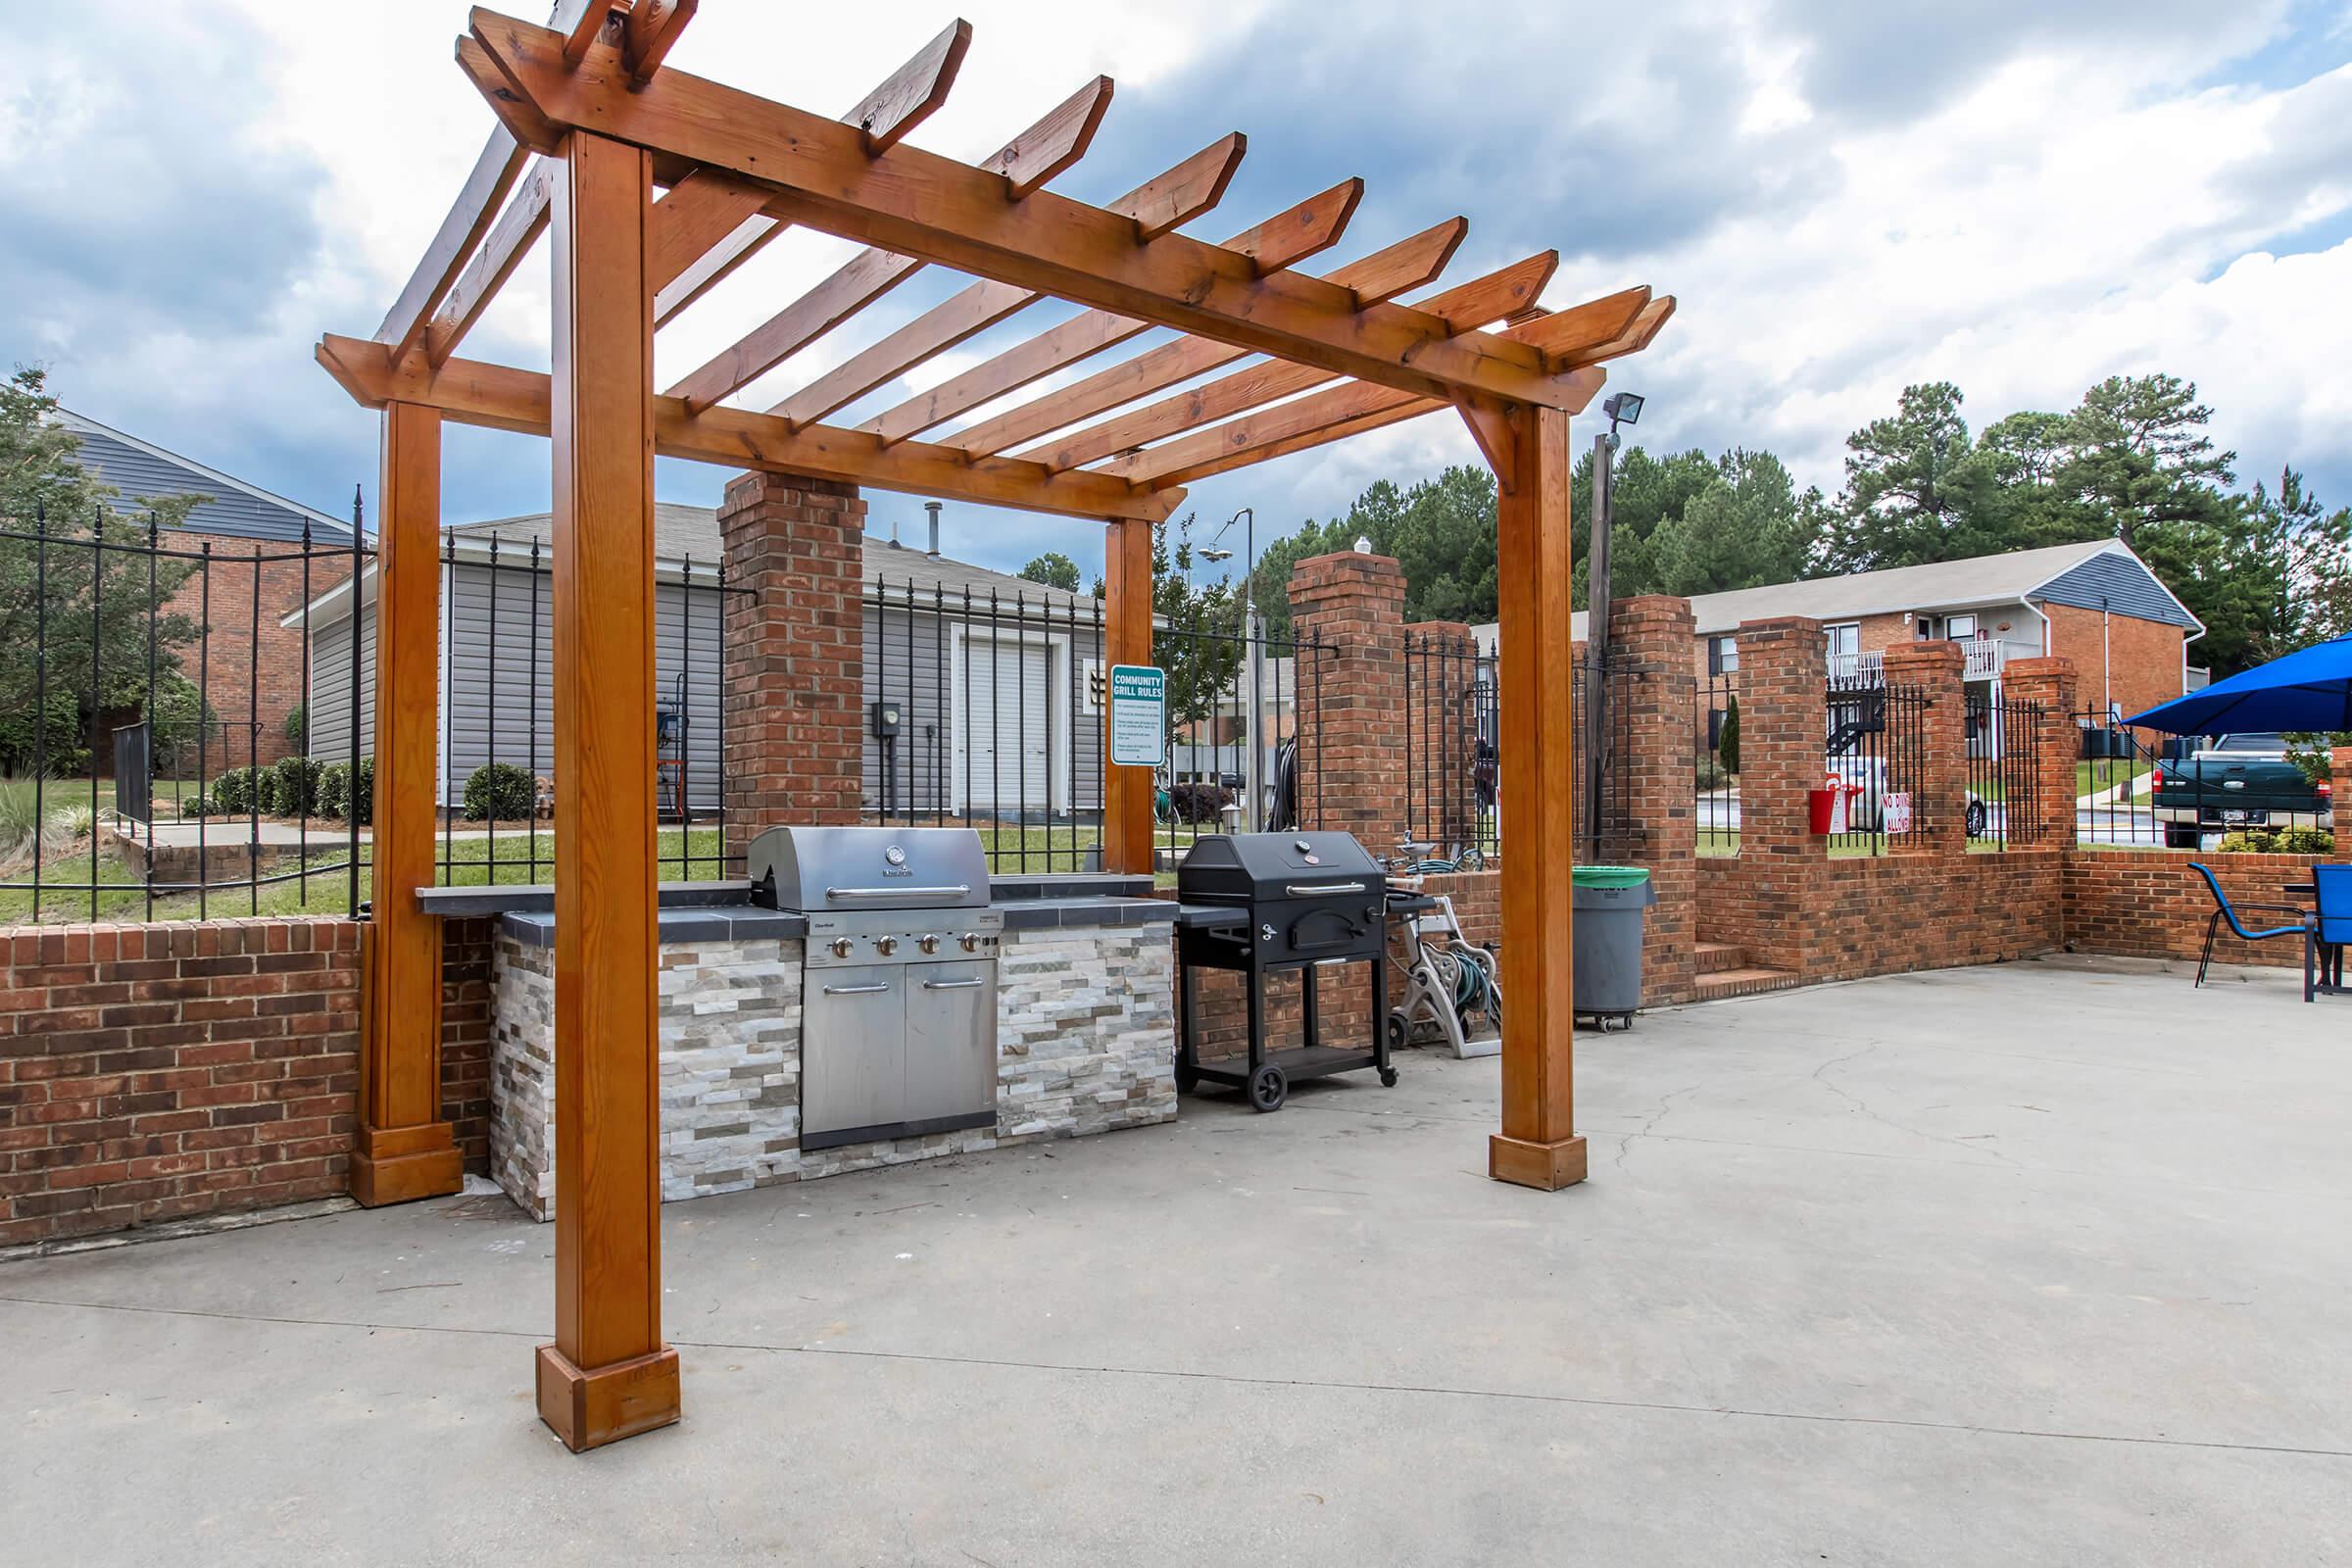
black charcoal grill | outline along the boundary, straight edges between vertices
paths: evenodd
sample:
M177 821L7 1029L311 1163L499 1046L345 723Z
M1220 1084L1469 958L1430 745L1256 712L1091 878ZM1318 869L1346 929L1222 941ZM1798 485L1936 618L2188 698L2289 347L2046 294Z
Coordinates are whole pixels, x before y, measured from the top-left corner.
M1384 1086L1396 1082L1383 1023L1387 1016L1385 871L1350 834L1335 832L1284 832L1201 837L1178 869L1178 893L1186 908L1178 929L1181 1004L1176 1082L1185 1093L1205 1082L1244 1089L1260 1112L1280 1107L1291 1081L1375 1067ZM1202 1065L1196 1054L1197 974L1200 969L1238 971L1247 976L1248 1065L1241 1069ZM1317 972L1328 965L1371 964L1372 1004L1364 1046L1324 1044L1317 1005ZM1298 1047L1269 1054L1265 1041L1266 977L1288 969L1300 972L1301 1037Z

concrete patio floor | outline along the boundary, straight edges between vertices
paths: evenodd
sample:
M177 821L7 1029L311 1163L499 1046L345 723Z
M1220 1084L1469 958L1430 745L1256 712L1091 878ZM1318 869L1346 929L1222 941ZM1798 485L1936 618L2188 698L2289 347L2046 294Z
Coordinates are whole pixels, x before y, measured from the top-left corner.
M552 1324L551 1232L488 1197L0 1264L0 1327L14 1397L0 1432L0 1537L12 1561L1056 1563L2321 1563L2352 1556L2352 1006L2304 1006L2288 975L2252 972L2200 992L2183 975L2062 960L1891 978L1648 1015L1634 1033L1580 1037L1580 1104L1593 1179L1558 1196L1499 1187L1482 1176L1498 1064L1411 1056L1396 1091L1353 1079L1301 1087L1277 1116L1191 1099L1176 1126L675 1205L665 1212L667 1329L685 1360L685 1424L580 1458L564 1453L531 1409L531 1348Z

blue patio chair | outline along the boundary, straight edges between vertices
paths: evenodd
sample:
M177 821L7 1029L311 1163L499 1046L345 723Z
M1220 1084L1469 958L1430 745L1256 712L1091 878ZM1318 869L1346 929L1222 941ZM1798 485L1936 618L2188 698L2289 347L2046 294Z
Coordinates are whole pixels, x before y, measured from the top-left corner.
M2317 910L2306 925L2305 1001L2310 1004L2318 992L2337 993L2345 989L2342 974L2343 949L2352 943L2352 864L2318 864L2313 867Z
M2194 984L2200 987L2206 976L2219 927L2226 920L2232 933L2242 941L2252 943L2275 938L2306 935L2306 912L2298 906L2249 904L2243 907L2250 912L2293 915L2295 924L2256 930L2248 929L2242 922L2210 867L2200 862L2189 862L2189 868L2203 876L2217 906L2209 920L2199 966Z

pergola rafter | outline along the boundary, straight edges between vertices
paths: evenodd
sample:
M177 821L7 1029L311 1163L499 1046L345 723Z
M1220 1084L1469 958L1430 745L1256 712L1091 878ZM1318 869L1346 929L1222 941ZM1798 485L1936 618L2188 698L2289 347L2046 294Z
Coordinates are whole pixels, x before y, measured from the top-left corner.
M1402 305L1441 274L1467 231L1454 218L1318 277L1296 269L1342 237L1364 190L1347 179L1219 245L1182 231L1222 195L1244 144L1237 132L1118 201L1098 207L1044 188L1086 153L1113 90L1098 77L978 165L917 148L907 138L944 101L972 44L969 24L954 23L838 121L767 101L664 66L697 7L692 0L562 0L545 28L477 8L455 53L497 122L453 206L373 338L323 336L316 356L356 400L385 416L385 476L379 517L376 862L356 1193L371 1203L454 1190L457 1154L437 1108L438 931L407 884L431 866L439 439L444 420L550 436L553 445L557 835L558 1338L538 1355L540 1413L577 1449L677 1419L676 1355L661 1340L652 783L652 461L658 455L1101 520L1105 526L1104 658L1114 664L1152 662L1152 538L1193 481L1445 409L1457 410L1498 476L1502 603L1505 886L1503 1112L1489 1163L1494 1177L1549 1190L1583 1179L1584 1145L1574 1133L1569 995L1572 862L1567 422L1600 388L1604 363L1649 346L1675 304L1640 287L1547 311L1539 301L1558 263L1550 250ZM654 334L690 305L744 288L740 264L794 225L867 247L667 391L652 383ZM966 274L961 292L826 368L769 413L726 404L927 266ZM555 275L550 374L459 358L462 341L544 232ZM1051 299L1080 307L1067 319L862 418L856 406L1009 317ZM1154 869L1149 772L1105 768L1102 863L1112 873ZM1156 328L1178 335L1009 408L1011 394Z

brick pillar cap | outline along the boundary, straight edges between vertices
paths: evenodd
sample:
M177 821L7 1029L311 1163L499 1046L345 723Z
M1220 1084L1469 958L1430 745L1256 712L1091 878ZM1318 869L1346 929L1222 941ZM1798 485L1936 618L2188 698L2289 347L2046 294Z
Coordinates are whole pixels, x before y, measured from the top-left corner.
M1886 663L1890 666L1897 664L1932 669L1947 668L1957 670L1965 666L1965 655L1958 643L1947 640L1937 641L1921 641L1895 645L1885 650L1883 657Z
M1783 636L1820 633L1824 622L1816 618L1797 615L1780 615L1740 621L1738 629L1740 636Z
M2065 679L2073 677L2077 672L2073 659L2063 656L2037 656L2008 661L2002 673L2005 679Z
M1355 592L1367 587L1382 589L1393 587L1400 597L1404 588L1401 565L1395 558L1347 551L1303 559L1295 564L1291 584L1294 596L1304 590Z

